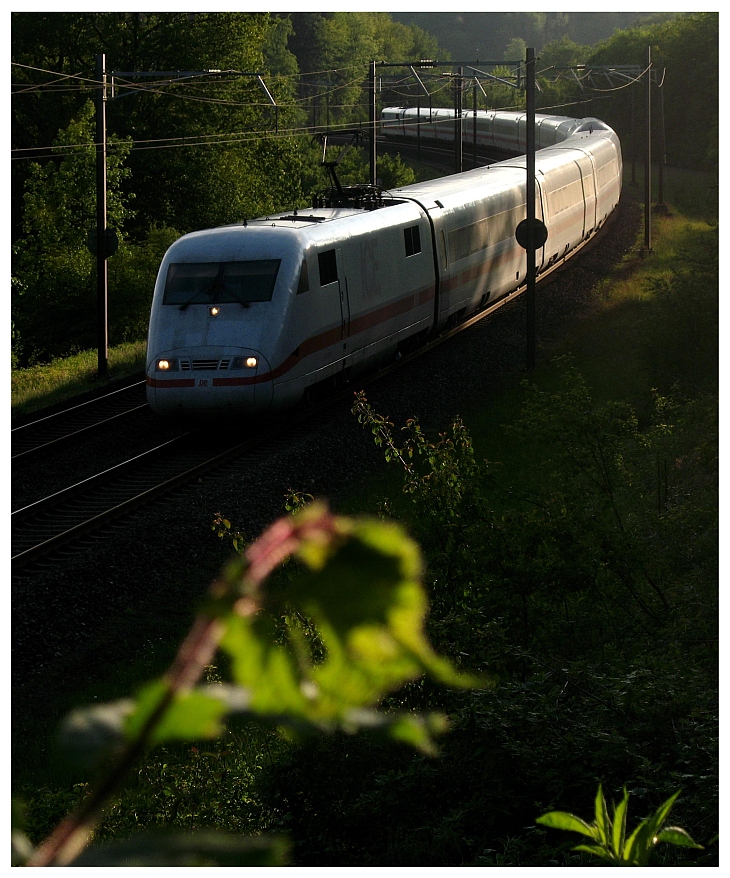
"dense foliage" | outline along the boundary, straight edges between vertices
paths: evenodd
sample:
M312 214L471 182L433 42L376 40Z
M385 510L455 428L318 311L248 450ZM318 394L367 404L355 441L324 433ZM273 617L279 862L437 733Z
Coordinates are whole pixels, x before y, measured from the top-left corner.
M386 693L425 673L446 686L484 686L480 679L456 673L450 662L433 652L423 630L427 608L422 582L422 564L419 549L398 526L364 518L352 519L333 516L323 504L315 504L273 524L216 578L167 672L139 689L134 697L77 710L68 717L61 732L65 754L97 776L73 815L68 815L35 850L18 825L13 835L13 865L282 865L284 853L282 841L234 835L229 824L224 833L144 833L114 846L84 850L109 804L147 749L177 741L221 739L225 720L234 717L274 726L292 738L342 730L351 735L362 729L409 744L425 753L434 753L433 736L446 730L446 718L437 714L372 710ZM218 652L228 666L230 681L210 680L211 661ZM297 561L298 573L281 582L274 575L288 559Z
M156 268L167 244L182 233L305 203L328 182L321 167L321 148L310 139L310 126L346 129L367 119L366 83L371 60L391 62L423 58L449 59L435 37L413 24L405 25L384 12L324 13L209 13L19 12L12 15L13 100L12 107L13 366L25 366L94 346L95 279L85 239L94 224L92 80L96 53L105 53L107 69L114 72L114 92L106 106L109 137L109 223L122 240L119 253L110 260L110 342L114 344L143 338ZM577 63L643 64L647 45L652 45L657 71L665 70L660 100L665 110L666 158L673 164L711 169L717 162L718 121L717 106L718 16L712 12L659 17L656 22L621 31L592 50L589 17L549 13L504 13L497 16L504 38L497 60L516 61L528 43L540 46L538 108L600 116L618 129L627 155L641 146L630 115L642 105L638 90L581 88L566 68ZM379 100L390 103L416 102L420 88L406 69L382 68L385 85ZM453 104L454 80L441 68L423 76L435 105ZM523 106L523 93L501 82L486 84L489 106ZM410 182L409 172L396 160L381 161L383 185ZM362 155L345 169L347 179L368 179ZM632 24L624 13L605 13L603 27ZM495 75L512 77L516 69L496 67ZM180 79L164 71L186 71L197 74ZM162 75L143 79L131 74L154 71ZM655 131L661 129L655 107Z
M589 46L610 37L615 30L639 26L655 18L660 20L671 17L672 13L660 13L650 16L637 12L451 12L438 12L397 12L392 15L399 22L418 26L433 35L452 57L466 61L514 59L514 54L505 52L511 41L519 39L541 54L548 44L565 39Z
M85 244L95 221L93 70L95 54L105 52L107 69L114 72L114 91L107 102L109 223L121 240L120 250L109 262L110 340L113 345L144 337L155 274L164 250L179 234L303 204L328 183L320 165L322 152L303 126L316 120L312 100L321 90L331 111L331 123L345 124L367 116L360 99L369 57L432 49L435 42L417 29L394 23L386 13L310 15L295 23L306 39L297 41L291 17L255 13L13 13L12 30L14 92L12 140L13 144L13 364L23 366L94 346L96 321L94 261ZM382 168L385 186L411 181L410 171L397 160L384 160ZM303 77L317 58L331 72L325 84L319 75ZM362 155L349 163L350 174L368 178ZM219 72L180 78L164 71ZM151 71L164 74L151 79L131 75ZM289 48L290 41L302 53L299 61ZM262 82L278 106L271 107Z
M578 865L586 860L568 841L533 824L538 814L551 808L587 810L596 778L617 797L625 785L642 816L682 788L676 814L707 847L717 832L717 518L716 399L711 393L683 402L679 386L674 398L657 397L654 415L642 423L626 405L595 402L579 374L569 368L556 391L526 386L524 415L513 430L526 462L516 491L495 465L477 461L468 434L459 422L438 437L428 438L416 422L406 423L404 440L360 398L357 410L391 459L405 470L404 492L415 501L410 513L393 497L387 509L405 515L427 551L434 644L460 658L463 667L498 674L495 691L444 695L426 684L411 684L392 705L446 710L456 725L435 762L367 742L318 742L298 751L263 779L269 806L296 841L297 861L303 865ZM717 853L711 844L706 855L662 849L655 855L666 864L703 861L711 865Z
M719 19L718 13L702 12L674 17L667 21L619 32L595 48L588 59L592 65L629 64L645 68L647 47L651 47L655 81L660 88L654 90L653 102L654 148L656 156L661 156L661 117L659 110L663 107L666 160L669 165L713 171L717 170L719 142ZM644 113L644 99L634 86L634 98L629 102L621 90L608 99L595 104L595 114L619 130L628 151L632 141L631 113Z

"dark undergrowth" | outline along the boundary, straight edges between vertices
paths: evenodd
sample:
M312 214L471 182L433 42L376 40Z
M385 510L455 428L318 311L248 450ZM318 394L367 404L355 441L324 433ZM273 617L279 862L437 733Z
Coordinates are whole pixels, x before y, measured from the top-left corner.
M430 634L437 649L459 660L465 668L495 674L495 689L453 694L413 683L392 705L446 710L454 724L436 761L363 740L322 740L296 750L261 777L259 789L294 843L295 860L302 865L582 865L589 861L564 834L535 825L535 817L552 808L590 815L597 783L617 802L626 785L634 819L646 816L677 789L683 790L671 817L705 846L705 850L659 849L654 864L716 864L718 815L718 562L717 233L709 225L683 234L672 272L653 277L640 302L631 304L638 343L630 352L645 389L625 388L637 405L610 398L605 381L591 391L576 361L565 356L522 387L522 412L502 434L501 449L520 448L507 467L478 459L469 433L459 420L440 435L428 434L414 421L397 430L360 400L359 415L404 477L403 493L383 502L384 512L405 519L427 553L432 606ZM621 314L600 318L621 323Z

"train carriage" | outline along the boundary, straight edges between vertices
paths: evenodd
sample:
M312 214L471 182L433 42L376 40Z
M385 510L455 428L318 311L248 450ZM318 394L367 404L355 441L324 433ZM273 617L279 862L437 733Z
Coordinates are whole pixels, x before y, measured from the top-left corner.
M526 255L515 239L516 226L526 217L526 159L508 158L489 166L393 190L364 206L333 206L291 211L185 235L171 246L161 264L153 297L147 345L147 387L149 404L157 413L191 415L238 413L259 414L293 405L315 385L353 375L395 355L399 351L519 288L525 281ZM622 170L620 144L614 132L599 120L540 115L536 119L536 215L547 225L548 241L535 253L538 272L567 257L600 227L619 202ZM386 108L382 114L384 135L413 141L419 135L452 142L455 130L453 109ZM516 154L524 150L526 114L501 111L477 112L478 144ZM467 142L473 120L467 116L463 130Z

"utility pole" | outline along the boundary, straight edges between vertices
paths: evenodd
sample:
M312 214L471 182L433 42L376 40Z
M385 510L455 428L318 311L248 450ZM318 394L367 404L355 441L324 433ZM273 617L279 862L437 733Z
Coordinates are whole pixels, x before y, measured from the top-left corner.
M472 89L472 105L473 114L472 137L472 167L477 168L477 95L476 82L474 82Z
M454 96L455 106L455 113L454 122L455 130L454 134L455 156L455 172L460 173L463 169L463 128L462 105L462 84L463 68L459 66L457 76L455 82L455 92Z
M95 134L96 154L96 262L97 298L98 377L105 380L108 376L108 284L107 261L107 210L106 191L107 187L106 166L106 75L104 54L96 54L95 79L98 84L96 92Z
M98 375L102 380L108 378L108 284L107 259L117 251L118 240L114 231L107 228L106 113L108 75L111 79L112 99L114 95L114 77L151 77L170 76L178 80L206 74L221 74L222 70L211 70L194 72L174 71L111 71L107 75L105 54L95 54L95 79L96 85L95 104L96 198L96 226L91 231L88 245L96 257L97 297ZM278 132L278 106L265 84L261 73L237 72L238 76L254 76L265 93L269 102L275 109L275 127ZM116 97L125 97L139 92L136 90Z
M645 229L644 252L651 253L651 243L651 162L652 158L651 143L652 128L651 123L651 47L648 45L646 59L646 113L645 146L645 177L644 181L645 197Z
M369 85L370 99L369 105L370 141L370 181L373 186L377 186L377 147L376 143L377 127L377 97L376 60L370 61L370 81Z
M526 249L527 267L526 307L527 317L527 367L530 372L534 370L536 357L535 314L535 287L536 275L535 252L536 247L535 220L536 199L535 194L535 65L534 48L526 48L526 179L527 245Z
M666 138L665 127L664 104L664 80L666 69L664 69L658 89L659 95L659 124L660 152L658 164L658 204L664 206L664 167L666 164Z

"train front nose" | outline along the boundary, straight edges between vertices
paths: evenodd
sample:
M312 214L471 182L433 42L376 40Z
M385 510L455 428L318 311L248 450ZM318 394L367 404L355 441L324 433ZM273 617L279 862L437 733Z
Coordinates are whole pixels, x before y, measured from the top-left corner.
M147 400L153 411L162 414L222 414L228 414L266 411L270 407L273 391L269 364L260 352L241 348L234 352L206 351L197 350L193 353L174 351L164 352L150 361L147 371Z

